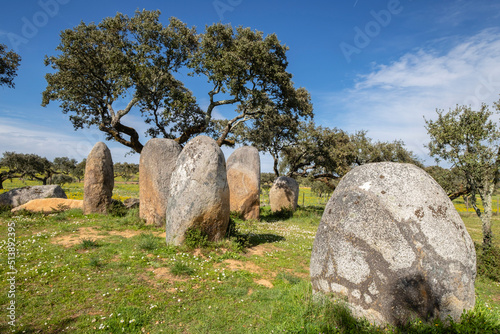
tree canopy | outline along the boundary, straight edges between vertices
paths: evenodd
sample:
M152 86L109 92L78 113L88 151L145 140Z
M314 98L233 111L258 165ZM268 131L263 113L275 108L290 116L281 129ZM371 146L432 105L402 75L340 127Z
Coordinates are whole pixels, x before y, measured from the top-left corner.
M0 86L5 85L13 89L15 85L13 80L17 75L17 70L20 64L21 58L18 54L11 50L9 51L7 50L7 46L3 44L0 44Z
M76 178L78 165L76 160L65 157L57 157L51 163L47 158L34 154L27 154L12 152L4 152L2 157L0 160L0 167L5 168L0 174L0 189L2 189L4 180L27 177L41 181L43 185L46 185L51 178L57 175L74 175ZM65 183L69 181L69 178L64 178ZM58 179L62 181L63 177Z
M361 131L351 135L340 129L318 126L311 122L300 122L297 130L283 143L279 136L264 145L275 150L282 156L280 169L288 176L308 178L310 182L319 181L334 189L338 180L355 166L369 163L386 161L412 163L422 167L421 163L413 153L407 149L402 141L386 142L374 141L366 135L366 131Z
M304 89L294 89L291 74L287 72L286 46L281 44L276 35L272 34L265 37L262 32L240 27L235 28L218 23L207 27L201 35L176 18L171 18L165 27L159 20L160 12L143 10L130 17L119 13L114 17L108 17L98 24L80 24L74 28L62 31L60 44L57 48L59 55L46 57L45 64L52 67L53 72L46 75L47 87L43 94L42 106L46 106L52 101L59 101L63 112L68 113L75 129L96 126L107 135L107 139L113 139L137 152L141 152L143 145L136 130L125 122L124 116L137 109L150 127L146 132L147 136L171 138L182 144L196 134L214 132L215 124L213 113L215 108L224 105L234 105L236 115L220 126L217 141L219 145L234 144L226 138L237 125L250 120L259 119L269 114L289 114L303 116L311 113L310 98ZM193 76L205 77L211 87L207 94L209 102L205 110L199 107L194 96L174 75L187 70Z
M483 246L490 246L492 241L491 223L492 209L492 195L500 176L500 133L496 123L491 120L492 113L487 106L483 104L478 112L467 106L456 106L456 108L445 113L443 110L437 110L438 119L434 120L426 120L426 128L431 138L428 146L431 156L435 156L437 161L442 160L449 162L452 166L462 174L465 180L467 190L471 195L472 204L477 214L481 219L483 227ZM480 196L484 208L482 212L475 204L476 194ZM495 103L496 109L500 110L500 101Z

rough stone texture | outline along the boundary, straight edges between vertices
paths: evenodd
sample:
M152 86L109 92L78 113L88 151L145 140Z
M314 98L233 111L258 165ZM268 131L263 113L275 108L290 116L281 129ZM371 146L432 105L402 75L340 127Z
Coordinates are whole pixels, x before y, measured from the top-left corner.
M84 181L84 214L97 213L107 213L107 207L111 204L111 200L114 184L113 162L111 154L107 146L102 142L97 142L87 157Z
M128 198L123 201L123 203L127 209L139 208L140 206L140 200L137 198Z
M363 316L378 324L390 323L398 325L416 316L422 319L430 320L437 317L444 320L449 316L458 321L463 310L473 308L475 303L474 284L476 273L476 259L474 245L459 215L441 187L423 170L411 164L377 163L356 167L342 179L326 206L313 246L310 268L313 291L337 294L347 297L350 306L356 316Z
M182 149L178 143L171 139L155 138L148 141L141 152L139 167L139 187L140 209L140 217L146 220L146 224L154 225L159 227L164 226L166 217L165 215L171 175L175 166L178 156Z
M31 186L20 188L13 189L7 192L0 195L0 205L9 205L15 207L22 205L34 199L47 198L67 198L67 197L63 189L58 185L43 185L39 186Z
M269 194L269 198L271 209L274 212L279 211L283 209L289 209L296 210L298 203L299 189L299 185L293 178L282 176L277 178L274 183L270 190Z
M28 202L22 205L16 207L11 210L13 212L19 211L24 209L29 211L36 212L50 213L54 211L65 211L71 209L83 209L83 200L77 200L61 198L45 198L43 199L35 199Z
M225 159L223 153L214 140L205 136L199 136L189 141L184 148L178 158L175 169L172 174L166 213L166 241L170 244L179 245L183 243L186 231L191 228L200 230L207 234L209 240L215 241L219 240L225 235L229 221L229 189L227 181Z
M230 193L230 210L238 212L242 215L244 219L259 219L260 199L260 158L258 150L254 147L249 146L245 146L237 149L231 154L227 160L227 177Z

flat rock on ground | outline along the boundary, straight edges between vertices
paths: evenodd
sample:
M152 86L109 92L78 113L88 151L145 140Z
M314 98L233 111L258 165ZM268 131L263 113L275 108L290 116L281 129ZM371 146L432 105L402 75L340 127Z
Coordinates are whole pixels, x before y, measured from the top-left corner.
M16 207L11 210L12 212L16 212L24 209L33 212L37 212L50 213L56 211L65 211L71 209L83 209L83 200L79 200L58 198L47 198L45 199L38 199L32 200L20 206Z
M22 205L34 199L47 198L67 198L67 197L63 189L58 185L40 185L38 186L30 186L19 188L13 189L0 195L0 205L9 205L15 207Z

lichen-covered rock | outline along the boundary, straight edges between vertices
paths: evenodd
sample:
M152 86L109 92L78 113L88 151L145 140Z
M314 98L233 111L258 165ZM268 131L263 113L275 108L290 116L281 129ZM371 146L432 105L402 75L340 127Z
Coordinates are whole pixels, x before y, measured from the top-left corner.
M296 210L298 205L299 187L298 183L293 178L282 176L275 180L270 190L269 195L270 206L272 211L275 212L285 209L286 210Z
M223 153L214 140L205 136L199 136L189 141L177 159L176 166L172 174L171 179L166 214L166 241L170 244L179 245L183 243L186 231L190 229L198 229L207 235L209 240L218 241L225 235L229 221L229 188L227 182L225 159Z
M113 163L111 153L107 146L102 142L97 142L87 157L84 180L84 197L83 201L84 210L84 214L97 213L107 213L107 208L111 203L112 199L111 199L114 186L114 180Z
M178 157L182 149L178 143L171 139L155 138L148 141L141 152L139 167L139 187L140 209L140 217L146 220L146 224L154 225L159 227L164 226L166 217L165 216L170 183L170 179Z
M231 154L227 160L227 177L230 193L230 210L240 213L244 219L259 219L260 201L260 159L258 150L254 147L248 146L244 146L237 149Z
M475 303L474 284L476 273L476 259L474 245L459 215L443 190L428 174L412 164L377 163L356 167L341 180L326 207L314 241L310 267L311 280L314 292L332 293L347 297L348 303L354 314L359 317L364 317L378 324L401 324L414 317L429 320L437 317L444 320L449 316L458 321L463 311L472 309Z
M58 185L41 185L39 186L28 186L26 187L13 189L0 195L0 205L8 205L14 207L22 205L34 199L47 198L67 198L67 197L63 189Z
M42 199L35 199L28 202L22 205L16 207L11 210L12 212L16 212L21 210L25 210L33 212L37 212L50 213L56 211L65 211L71 209L83 209L83 201L79 200L60 198L46 198Z

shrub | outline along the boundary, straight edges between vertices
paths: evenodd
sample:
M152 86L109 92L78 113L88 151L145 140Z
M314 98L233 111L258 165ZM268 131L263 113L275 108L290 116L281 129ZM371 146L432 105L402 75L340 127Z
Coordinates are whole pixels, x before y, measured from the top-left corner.
M477 272L478 276L486 277L496 282L500 282L500 249L496 246L493 245L489 247L485 248L481 245L475 242L476 253L477 259Z
M176 261L170 268L171 273L177 276L183 276L181 275L189 276L193 275L195 272L195 270L182 262Z
M146 233L141 233L140 238L138 243L138 247L143 250L148 251L152 251L158 248L159 246L159 238L155 236L151 233L145 234Z
M96 268L101 268L103 265L99 257L91 257L89 261L89 266Z
M108 207L108 214L115 217L124 217L128 214L128 210L125 206L121 201L115 200L113 199L111 203Z
M99 247L99 244L94 240L86 238L82 239L80 244L79 247L79 248L84 249L88 249L95 248Z
M191 249L200 248L206 248L210 247L212 243L208 240L208 235L204 232L196 228L190 228L186 231L185 236L184 244L187 248Z

